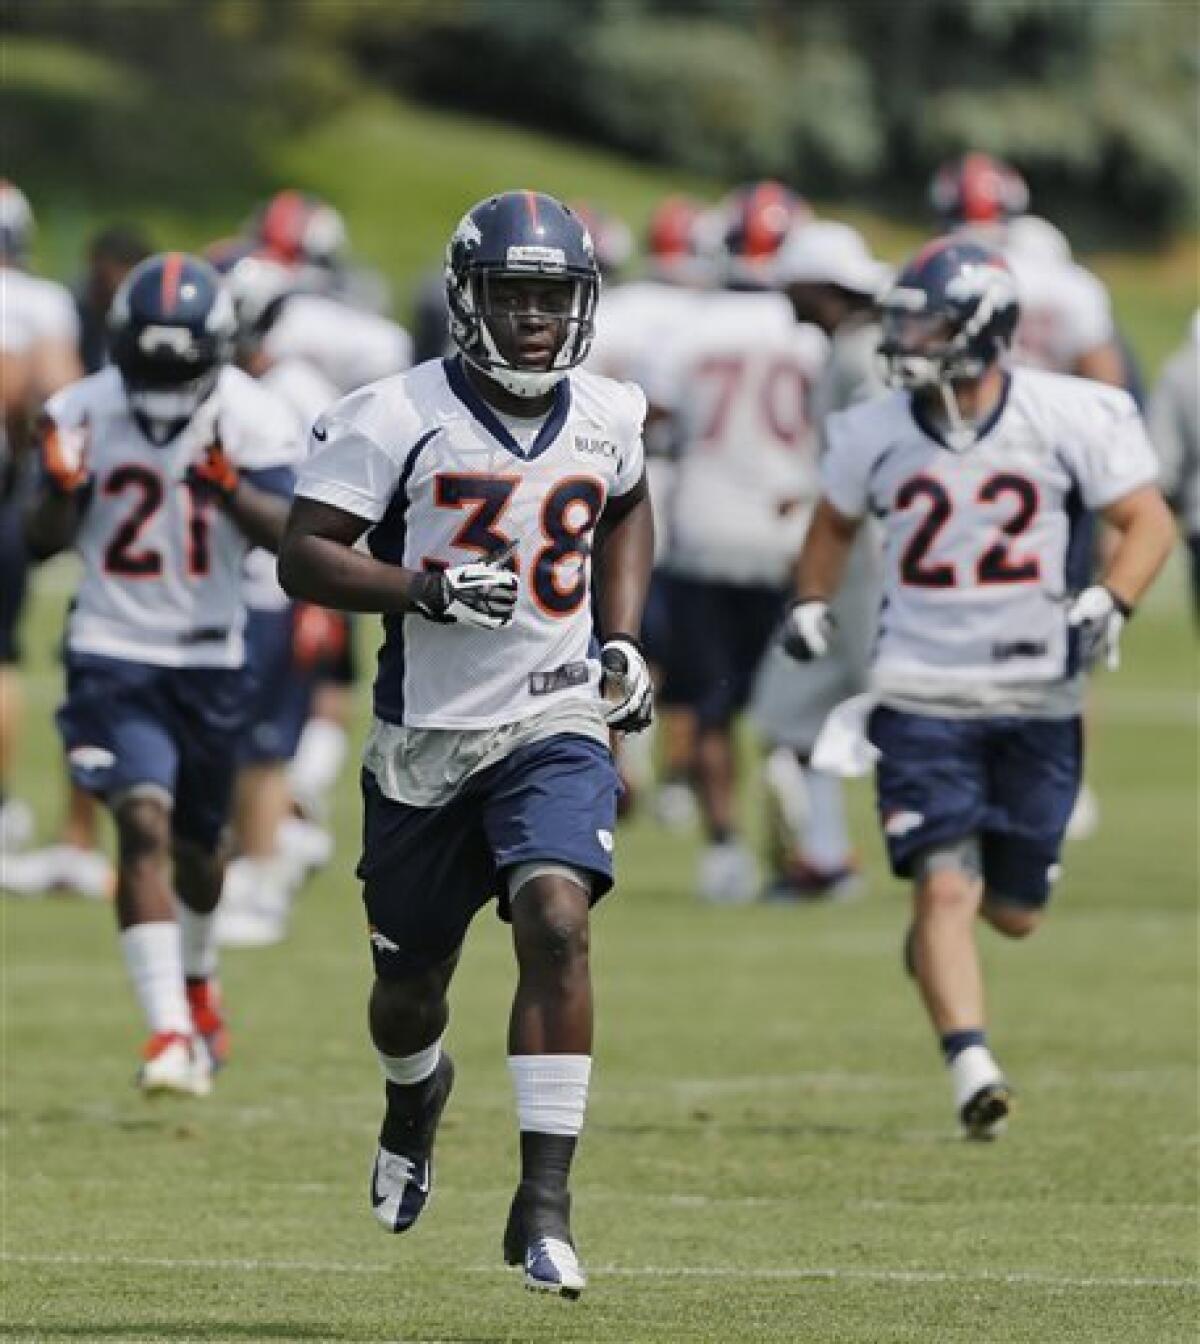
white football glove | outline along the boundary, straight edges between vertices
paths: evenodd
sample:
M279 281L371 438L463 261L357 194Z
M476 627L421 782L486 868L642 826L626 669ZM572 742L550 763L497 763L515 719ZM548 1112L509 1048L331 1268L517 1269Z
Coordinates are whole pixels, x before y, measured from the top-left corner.
M836 625L828 603L821 599L810 598L797 601L790 608L785 618L782 633L782 644L785 652L797 661L806 662L821 658L827 655L830 649Z
M1077 596L1070 606L1067 617L1068 627L1077 633L1080 658L1085 668L1091 668L1103 659L1109 670L1117 670L1120 661L1119 642L1123 626L1131 613L1131 609L1103 585L1092 585Z
M519 589L519 578L516 572L504 567L516 548L515 542L488 559L450 568L440 573L425 576L430 582L413 603L416 610L428 618L441 623L457 623L485 630L500 629L510 624L513 618Z
M649 726L653 713L653 687L649 669L641 650L630 637L618 636L605 642L601 651L602 678L601 691L605 702L604 717L611 728L628 733L640 732Z

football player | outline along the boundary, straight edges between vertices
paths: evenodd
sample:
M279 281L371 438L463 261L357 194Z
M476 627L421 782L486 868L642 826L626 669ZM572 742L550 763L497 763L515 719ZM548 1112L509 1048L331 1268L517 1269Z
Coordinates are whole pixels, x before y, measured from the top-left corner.
M875 515L884 533L884 599L872 670L877 701L866 727L876 753L879 814L893 872L913 881L913 920L906 957L949 1068L956 1113L968 1137L989 1138L1000 1132L1010 1108L1010 1087L989 1046L974 925L979 914L1006 937L1027 937L1041 922L1082 770L1081 704L1085 671L1101 662L1116 666L1121 630L1169 554L1175 529L1155 482L1156 463L1130 395L1088 380L1009 366L1008 352L1019 317L1016 286L1001 254L977 243L952 237L932 241L903 270L883 301L883 355L896 391L828 418L822 496L798 563L796 601L787 621L787 650L803 661L825 656L836 638L829 609L863 519ZM1073 545L1079 520L1087 510L1099 512L1120 536L1102 582L1092 583Z
M649 397L658 416L669 417L676 456L667 513L670 636L664 699L687 708L696 718L696 742L693 778L708 843L700 863L697 885L702 900L743 903L758 895L758 867L737 826L733 722L749 700L754 675L782 616L788 576L818 487L809 397L827 355L827 338L812 324L798 324L787 300L775 289L764 289L776 251L792 226L808 215L807 207L775 183L736 192L718 213L725 223L726 288L694 295L685 325L656 366Z
M18 628L26 590L27 560L20 519L25 457L32 418L44 398L81 374L76 349L78 326L71 297L65 287L32 274L27 267L36 225L27 197L13 184L0 179L0 271L4 305L0 319L0 625L0 847L6 855L5 885L13 856L33 835L33 813L23 800L8 797L6 790L21 716Z
M280 556L280 579L294 596L334 607L384 614L384 631L364 773L364 843L360 866L375 972L369 1024L385 1077L386 1108L371 1180L373 1213L386 1229L402 1233L418 1219L430 1194L433 1136L451 1088L454 1069L441 1044L448 1018L447 992L471 917L494 895L511 926L519 973L507 1040L520 1129L521 1175L503 1238L503 1252L533 1290L576 1297L586 1283L572 1242L568 1178L584 1112L591 1068L592 1014L588 948L589 907L610 889L617 788L608 733L644 729L651 715L651 679L636 638L652 557L654 535L640 440L645 401L637 388L578 371L591 339L600 278L590 238L572 213L546 194L517 190L488 198L466 213L449 242L444 273L457 355L365 388L334 405L317 423Z
M114 298L111 316L113 366L64 388L48 402L41 432L42 481L27 527L31 551L39 559L73 547L84 568L64 632L68 690L57 721L75 783L103 800L114 817L118 844L116 914L125 966L150 1031L137 1081L145 1093L205 1094L228 1046L217 983L213 920L223 869L222 844L244 711L242 562L249 545L275 546L283 526L298 444L294 423L274 397L228 364L233 338L233 307L211 266L174 251L150 257L131 272Z
M772 838L773 871L767 894L777 899L847 896L859 883L845 818L841 780L809 765L817 734L828 713L842 700L865 689L875 615L879 602L878 547L873 528L867 528L857 543L834 612L843 636L829 658L802 670L774 643L760 668L750 709L765 740L777 748L768 758L766 776L776 833ZM830 339L830 355L812 391L811 414L818 436L830 414L880 394L878 298L891 272L872 257L861 235L844 223L822 220L802 223L785 240L775 265L777 280L789 300L797 321L818 326Z

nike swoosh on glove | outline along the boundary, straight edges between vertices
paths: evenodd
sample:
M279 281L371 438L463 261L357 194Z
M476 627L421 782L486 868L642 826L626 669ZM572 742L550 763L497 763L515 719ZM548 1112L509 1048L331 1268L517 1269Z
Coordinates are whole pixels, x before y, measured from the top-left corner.
M425 576L431 581L427 592L423 592L414 603L415 609L428 618L441 623L457 623L480 629L495 630L509 625L513 619L520 583L517 573L504 567L514 548L510 547L490 559L447 569L441 573Z
M1068 628L1077 634L1079 655L1084 667L1091 668L1103 659L1109 670L1117 670L1120 661L1119 642L1123 626L1131 614L1131 608L1103 585L1094 585L1081 592L1068 609Z
M653 685L648 665L637 643L627 636L617 636L605 642L601 651L602 680L601 685L606 723L613 729L629 733L640 732L649 726L653 716Z
M836 627L836 622L826 601L819 599L803 599L794 603L786 615L781 634L781 641L785 652L791 657L803 663L825 657L829 652Z

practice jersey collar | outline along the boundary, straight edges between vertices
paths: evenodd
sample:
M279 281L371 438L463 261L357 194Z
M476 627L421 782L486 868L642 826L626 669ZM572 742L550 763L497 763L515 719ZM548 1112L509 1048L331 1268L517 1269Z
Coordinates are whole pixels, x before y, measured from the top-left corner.
M1012 385L1012 372L1005 369L1003 386L997 404L979 425L976 433L975 444L983 440L998 424L1007 406ZM940 428L923 410L916 396L910 393L909 400L910 413L918 428L928 437L932 439L942 448L949 450Z
M512 454L522 460L531 461L548 449L557 438L567 419L571 403L569 377L565 377L554 387L552 406L528 451L524 450L495 411L472 386L463 369L461 355L443 359L443 365L448 384L456 396L487 431Z

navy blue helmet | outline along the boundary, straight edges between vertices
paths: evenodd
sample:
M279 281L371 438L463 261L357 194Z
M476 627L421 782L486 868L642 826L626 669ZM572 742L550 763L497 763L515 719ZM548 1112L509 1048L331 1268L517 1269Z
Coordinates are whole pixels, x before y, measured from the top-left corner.
M121 375L135 418L143 431L157 445L165 444L182 430L215 389L220 369L232 356L236 323L232 301L213 267L202 259L179 252L168 252L148 257L128 274L115 295L108 318L111 357Z
M943 385L957 379L977 378L1009 348L1020 315L1015 280L1001 253L981 243L952 236L931 241L907 263L881 302L883 332L880 350L891 385L913 388Z
M530 191L511 191L485 199L465 214L448 243L444 270L451 336L464 358L511 394L523 397L542 397L584 360L591 346L600 278L593 242L584 224L571 210L551 196Z

